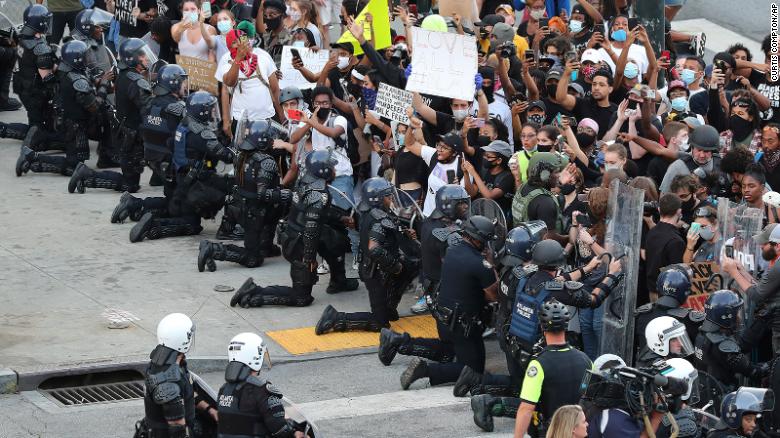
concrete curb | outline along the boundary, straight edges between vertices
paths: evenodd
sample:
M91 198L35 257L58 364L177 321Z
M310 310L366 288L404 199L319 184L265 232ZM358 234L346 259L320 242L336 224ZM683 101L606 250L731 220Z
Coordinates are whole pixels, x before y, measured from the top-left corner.
M0 370L0 394L9 394L17 392L18 381L18 377L17 373L13 369L5 368Z

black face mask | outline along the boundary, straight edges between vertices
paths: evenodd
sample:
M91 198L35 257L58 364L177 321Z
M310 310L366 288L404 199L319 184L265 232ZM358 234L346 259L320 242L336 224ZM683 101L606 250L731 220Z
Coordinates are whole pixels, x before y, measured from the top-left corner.
M488 103L492 103L494 100L494 90L492 85L490 86L486 86L488 87L483 86L482 89L485 94L488 101Z
M752 122L748 121L737 115L731 115L729 119L729 127L732 131L735 139L739 141L743 140L753 132L753 126Z
M500 164L496 161L484 160L483 161L482 165L484 169L488 170L498 166Z
M482 147L488 146L490 144L491 140L489 136L480 135L477 140L477 144Z
M264 22L270 30L277 30L282 22L282 17L280 16L275 18L270 19L264 17Z
M565 195L569 195L570 194L576 190L576 186L573 184L564 184L566 185L561 185L560 188L561 194Z
M323 120L327 119L330 113L330 108L320 108L317 113L318 118Z
M576 136L577 141L580 148L587 148L591 146L595 142L596 138L595 136L587 133L577 133Z
M550 152L553 148L554 145L546 145L538 144L537 142L537 151L540 152Z
M557 84L549 84L551 85L546 85L546 90L548 98L555 98L557 91Z
M681 209L684 215L688 215L688 214L692 213L696 205L697 200L692 196L689 200L682 203L681 205Z

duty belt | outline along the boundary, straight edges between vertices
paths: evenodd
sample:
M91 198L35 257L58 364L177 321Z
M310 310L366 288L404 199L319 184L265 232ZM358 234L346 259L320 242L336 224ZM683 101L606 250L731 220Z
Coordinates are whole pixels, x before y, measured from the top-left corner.
M456 303L455 310L451 309L445 306L439 305L435 306L432 311L433 316L440 322L448 327L454 333L462 333L464 337L469 337L473 329L483 330L484 325L479 316L471 316L460 310L460 305Z

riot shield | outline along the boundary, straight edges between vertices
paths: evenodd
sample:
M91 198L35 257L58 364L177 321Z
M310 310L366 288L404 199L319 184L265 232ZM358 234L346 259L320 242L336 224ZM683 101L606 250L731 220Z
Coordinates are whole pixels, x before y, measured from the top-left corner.
M735 259L757 279L766 268L768 264L762 259L760 245L753 241L753 236L761 232L763 221L763 213L760 209L752 208L732 202L725 198L719 198L718 205L718 226L721 237L720 241L722 247L715 252L716 262L720 263L720 259L725 255ZM747 293L742 295L745 302L744 310L745 316L744 322L749 325L756 304ZM723 272L725 288L731 289L736 287L729 275Z
M644 192L614 180L611 184L607 218L606 249L614 258L620 260L623 276L602 305L605 306L602 327L600 354L612 353L625 358L633 356L634 325L634 314L636 302L644 196Z
M4 1L0 2L2 12L0 12L0 36L5 37L13 38L13 36L19 33L24 22L23 17L24 10L32 4L30 0L17 0L12 2Z
M497 237L494 241L489 244L495 255L503 247L508 232L506 218L502 209L493 199L480 198L472 201L470 208L470 216L481 215L496 222L495 233Z
M248 126L249 128L249 122L246 109L242 111L236 123L236 128L233 137L233 141L231 147L232 151L237 154L240 149L240 147L246 137Z
M719 410L723 397L727 394L722 384L716 379L709 374L703 371L699 371L697 381L699 396L699 401L695 405L691 406L714 414L719 414Z

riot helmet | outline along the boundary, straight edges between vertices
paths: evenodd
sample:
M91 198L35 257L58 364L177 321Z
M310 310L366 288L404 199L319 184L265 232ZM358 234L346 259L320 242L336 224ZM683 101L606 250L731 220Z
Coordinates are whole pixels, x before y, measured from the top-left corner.
M187 353L192 345L195 328L194 324L188 316L180 313L173 313L166 316L158 323L157 332L158 344L182 353Z
M84 42L77 40L70 40L62 46L60 56L61 60L60 69L64 71L77 71L83 73L87 71L86 59L88 48ZM62 68L64 65L66 68Z
M470 197L464 187L454 184L447 184L438 189L435 196L435 201L436 209L446 217L452 220L460 220L464 219L468 216L470 205Z
M151 68L158 60L157 56L152 51L144 41L138 38L128 38L121 43L118 51L119 57L119 61L129 68L134 69L140 64L144 70L150 70Z
M739 316L744 302L738 294L730 290L719 290L710 294L705 303L704 307L706 316L705 317L706 321L719 327L732 330L737 328Z
M468 218L463 224L463 232L469 237L484 245L496 239L495 230L495 222L483 216L476 215Z
M746 414L755 414L759 417L762 412L771 411L774 409L774 395L771 389L748 387L741 387L737 391L727 394L723 399L721 406L721 419L726 425L732 429L739 430L742 425L742 417Z
M393 196L395 191L394 187L387 179L380 177L372 177L364 182L362 186L362 191L363 199L372 207L384 208L384 201L387 196Z
M45 6L38 4L34 4L27 7L23 13L24 23L21 32L22 35L29 36L34 36L36 33L47 34L51 32L52 26L53 15Z
M552 270L557 269L565 263L565 255L563 247L557 241L549 239L545 239L533 246L532 253L532 262L541 268L549 269Z
M679 357L686 357L693 353L694 349L693 345L686 331L686 326L676 319L669 316L660 316L650 321L646 327L644 333L648 348L656 354L662 357L672 356Z
M275 140L274 129L268 121L262 120L247 122L246 128L244 130L244 139L238 144L238 148L243 151L252 151L256 150L263 151L267 151L271 149Z
M686 401L688 405L694 405L698 403L699 399L699 395L698 372L694 366L687 360L682 358L671 358L665 361L665 362L670 369L665 369L661 371L664 376L674 378L687 383L687 392L681 395L681 400Z
M189 92L188 75L185 69L176 64L166 64L157 73L154 91L156 95L162 95L172 93L182 97Z
M568 163L568 158L552 152L538 152L533 155L529 161L528 168L529 180L533 180L537 183L541 183L546 187L553 187L557 184L557 180L552 179L555 173L560 172Z
M219 119L217 101L216 97L205 91L199 91L190 95L186 102L186 114L188 118L205 125L215 123Z
M110 26L110 23L113 18L113 15L106 11L98 8L92 9L85 9L78 13L75 19L75 27L74 31L80 34L85 38L94 39L94 33L96 29L100 29L103 32L107 32Z
M685 271L677 269L669 269L660 273L657 279L656 288L658 292L659 296L657 304L670 308L676 308L685 303L690 293L691 283L690 278Z
M547 231L546 224L542 221L538 220L523 223L509 231L504 245L499 252L500 261L503 266L517 266L527 262L531 261L533 248L536 244L542 240Z
M280 92L279 99L280 104L284 103L291 100L296 99L301 103L304 99L303 95L299 88L292 86L283 88Z
M228 358L229 362L237 362L245 365L254 371L260 371L267 353L267 348L262 338L258 334L246 332L247 333L241 333L232 338L228 347Z
M567 306L555 299L551 299L543 303L540 308L539 314L539 318L541 325L543 331L550 332L558 332L565 331L571 318L571 313Z
M309 153L306 157L304 163L305 169L307 174L328 181L332 181L335 176L335 165L336 161L332 157L330 152L326 150L317 150Z

